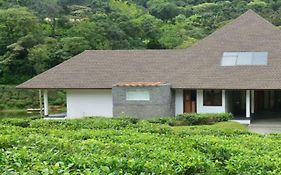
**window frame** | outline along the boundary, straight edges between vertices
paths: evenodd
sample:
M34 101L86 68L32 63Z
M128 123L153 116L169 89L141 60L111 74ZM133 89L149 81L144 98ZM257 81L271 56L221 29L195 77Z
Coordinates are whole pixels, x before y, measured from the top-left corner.
M219 107L223 106L223 91L221 90L203 90L203 106L208 106ZM215 95L220 95L216 97L215 96ZM210 95L211 93L211 97ZM210 102L207 102L208 101Z
M150 91L147 89L126 89L125 95L126 97L125 96L126 101L150 101ZM144 94L141 94L142 93ZM142 95L144 96L141 96Z

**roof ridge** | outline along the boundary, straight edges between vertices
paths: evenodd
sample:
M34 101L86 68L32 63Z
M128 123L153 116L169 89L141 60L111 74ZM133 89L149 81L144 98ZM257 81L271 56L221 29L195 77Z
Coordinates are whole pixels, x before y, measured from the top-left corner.
M173 51L184 50L186 49L176 48L174 49L117 49L111 50L113 49L108 49L92 50L85 50L84 52L92 53L93 52L106 52L108 51L115 52L113 51L117 52L121 52L128 51L132 52L137 51Z
M280 29L276 28L278 27L271 23L271 22L260 15L253 10L251 9L250 9L244 13L240 16L241 17L244 15L250 14L249 13L254 15L263 21L269 24L279 31L281 33ZM239 18L240 17L237 18L233 20L233 21Z
M236 23L245 18L246 18L251 15L257 19L266 23L271 26L272 26L272 29L278 31L280 35L280 39L281 37L281 33L280 29L276 28L278 27L274 25L270 22L255 12L254 10L250 9L249 9L241 15L236 18L223 26L219 28L209 35L202 39L198 42L195 43L195 44L185 50L189 50L193 48L198 46L206 40L207 40L220 33L221 32L222 32L229 27L233 26Z

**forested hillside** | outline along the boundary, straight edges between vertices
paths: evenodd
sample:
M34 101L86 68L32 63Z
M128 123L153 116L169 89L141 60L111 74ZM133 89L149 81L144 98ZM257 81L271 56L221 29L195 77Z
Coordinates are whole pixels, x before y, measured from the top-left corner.
M167 0L50 0L0 0L0 84L15 84L20 83L35 75L52 67L87 49L155 49L186 48L198 40L204 37L243 13L251 8L277 26L281 26L281 0Z

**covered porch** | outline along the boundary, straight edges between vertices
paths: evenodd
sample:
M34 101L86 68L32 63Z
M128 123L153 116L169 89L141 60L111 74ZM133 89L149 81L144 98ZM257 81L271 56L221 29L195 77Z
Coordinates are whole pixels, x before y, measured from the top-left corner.
M43 109L43 115L45 119L65 119L67 117L67 113L65 112L58 112L50 114L49 105L49 93L47 89L44 90L39 90L40 108L41 109ZM43 96L43 102L42 99L42 94ZM42 92L43 91L43 94Z
M254 120L261 119L269 119L273 118L278 119L276 118L281 119L281 91L279 90L227 90L226 93L226 111L229 112L233 113L233 114L237 120L243 120L248 119L252 121Z

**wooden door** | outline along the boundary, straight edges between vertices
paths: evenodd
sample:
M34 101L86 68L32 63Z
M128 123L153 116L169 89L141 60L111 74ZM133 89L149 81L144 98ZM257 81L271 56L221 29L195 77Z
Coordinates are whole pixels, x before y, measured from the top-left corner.
M184 113L191 113L196 112L196 91L190 90L184 90L184 100L183 98L184 102L183 101L184 108Z

